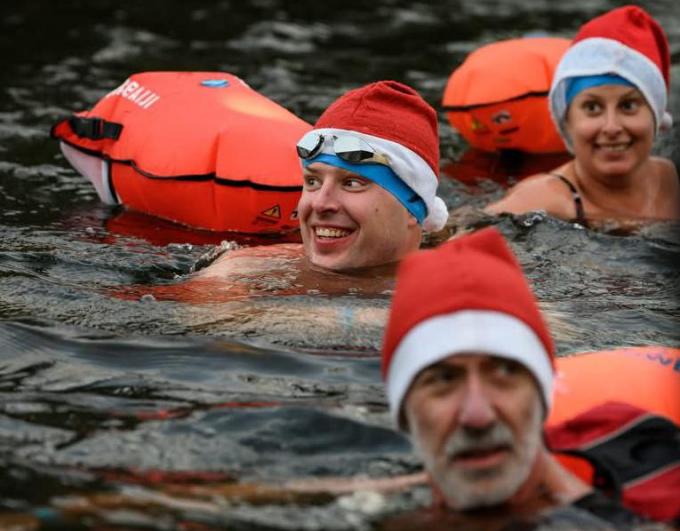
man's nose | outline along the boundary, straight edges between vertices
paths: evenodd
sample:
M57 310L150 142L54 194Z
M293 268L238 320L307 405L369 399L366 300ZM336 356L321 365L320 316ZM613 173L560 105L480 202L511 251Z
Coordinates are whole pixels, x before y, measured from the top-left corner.
M312 201L312 207L316 212L333 211L338 210L339 206L337 188L331 179L326 179L318 189L314 193Z
M494 423L497 419L497 414L492 399L489 395L489 391L484 386L478 377L472 375L467 383L459 415L459 421L461 426L477 429L483 429L488 427Z

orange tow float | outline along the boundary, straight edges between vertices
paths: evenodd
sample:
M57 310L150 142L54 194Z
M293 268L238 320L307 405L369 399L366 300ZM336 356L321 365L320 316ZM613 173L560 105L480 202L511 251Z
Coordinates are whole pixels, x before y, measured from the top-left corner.
M567 39L546 37L526 37L493 43L474 50L450 76L444 92L442 104L451 124L471 146L487 151L513 149L531 153L545 153L562 152L566 150L551 119L547 101L547 97L555 68L571 42Z
M557 377L553 404L547 425L558 424L587 410L608 401L620 401L669 418L680 424L680 349L665 347L629 347L613 350L606 350L558 358L557 363Z
M91 110L77 113L55 125L50 134L60 142L63 153L70 163L93 183L101 200L108 204L122 204L130 208L189 226L216 231L234 231L248 233L281 233L298 227L296 206L301 192L301 170L295 148L296 142L312 127L279 105L253 90L235 75L217 72L148 72L133 75L117 88L102 98Z
M586 481L619 495L623 504L634 511L655 520L668 521L680 518L680 395L680 349L664 347L634 347L591 353L558 359L554 402L546 427L546 440L564 466Z

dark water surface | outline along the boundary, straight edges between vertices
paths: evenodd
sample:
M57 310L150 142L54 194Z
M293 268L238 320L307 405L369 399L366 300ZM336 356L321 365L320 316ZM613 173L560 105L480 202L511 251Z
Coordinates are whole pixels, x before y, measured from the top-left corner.
M265 483L312 476L387 476L419 469L406 440L391 430L379 375L380 326L342 324L335 318L322 327L311 318L325 311L384 312L390 290L379 296L275 295L282 276L263 277L264 296L227 305L193 298L144 296L175 288L222 241L234 237L196 232L101 205L92 186L66 163L48 132L54 121L92 105L131 73L148 70L224 70L244 78L251 86L310 122L342 91L376 79L393 78L412 84L436 107L451 70L478 45L539 30L569 37L582 21L620 3L601 0L561 3L535 0L422 2L332 0L321 2L272 0L207 2L7 1L1 5L0 175L0 510L30 515L51 529L370 529L391 514L421 505L427 496L419 489L391 497L359 493L332 500L311 498L281 499L185 496L186 491L169 501L159 493L204 484ZM631 236L592 232L539 215L501 218L495 222L513 244L552 323L561 353L628 345L661 344L680 347L679 231L673 224L652 225ZM671 109L680 120L680 11L673 0L642 2L663 23L670 37L673 57ZM445 177L442 193L450 206L481 205L502 191L490 180L472 188ZM466 148L440 114L444 168ZM657 150L680 164L679 128ZM241 239L241 246L262 242Z

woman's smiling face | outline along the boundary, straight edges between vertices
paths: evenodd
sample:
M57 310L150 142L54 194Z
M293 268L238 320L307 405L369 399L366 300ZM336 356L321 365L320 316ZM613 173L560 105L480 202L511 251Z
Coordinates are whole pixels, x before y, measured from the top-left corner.
M603 85L586 89L577 95L570 104L566 118L566 130L572 140L574 153L580 166L593 176L629 175L649 158L655 134L655 122L653 114L642 93L637 88L621 85Z

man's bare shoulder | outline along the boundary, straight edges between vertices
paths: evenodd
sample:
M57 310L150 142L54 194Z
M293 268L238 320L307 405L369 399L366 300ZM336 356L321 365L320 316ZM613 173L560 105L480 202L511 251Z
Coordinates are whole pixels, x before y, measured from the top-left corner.
M244 247L226 251L209 265L195 273L194 278L199 279L216 278L227 279L233 276L239 276L269 273L284 268L289 268L302 260L304 255L302 244L288 243L290 244L277 244L262 246Z

